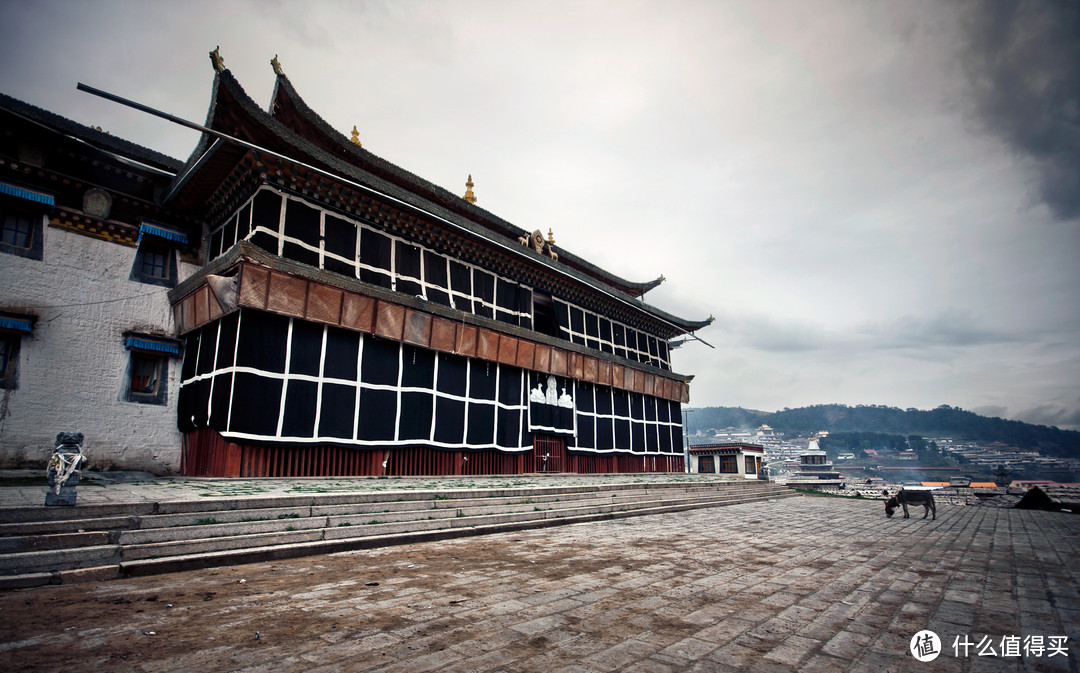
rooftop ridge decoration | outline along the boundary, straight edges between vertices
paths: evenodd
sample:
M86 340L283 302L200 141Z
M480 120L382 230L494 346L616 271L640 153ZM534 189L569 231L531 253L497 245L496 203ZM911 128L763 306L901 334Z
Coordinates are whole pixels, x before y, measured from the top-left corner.
M217 45L213 51L209 52L209 56L212 62L212 66L216 72L221 73L225 71L224 59L219 52L220 47Z
M284 75L280 62L276 53L270 62L274 72L277 75Z
M362 148L362 144L359 138L359 134L358 129L356 125L354 125L351 134L350 142L351 142L358 147Z
M474 185L471 174L469 174L466 184L466 191L462 198L470 203L476 204L477 198L474 193L473 190ZM355 126L354 129L355 132Z

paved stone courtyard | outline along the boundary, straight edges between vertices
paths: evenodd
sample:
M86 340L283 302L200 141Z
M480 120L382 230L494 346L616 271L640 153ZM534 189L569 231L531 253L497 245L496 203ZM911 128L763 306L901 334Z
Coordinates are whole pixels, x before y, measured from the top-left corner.
M1068 514L976 507L939 507L937 520L885 518L881 502L804 496L777 501L495 535L85 585L44 587L0 594L0 669L14 671L383 671L388 672L605 671L1077 671L1080 630L1080 517ZM931 663L918 662L908 650L912 636L925 628L940 636L942 653ZM1007 649L1016 646L1025 657L1002 656L1003 637ZM964 657L963 639L973 643Z

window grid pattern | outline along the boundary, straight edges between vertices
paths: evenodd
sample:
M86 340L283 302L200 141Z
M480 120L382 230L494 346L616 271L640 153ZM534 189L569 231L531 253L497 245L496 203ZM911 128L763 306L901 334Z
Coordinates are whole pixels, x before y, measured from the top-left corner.
M602 452L626 449L639 454L682 454L683 446L680 404L658 398L578 381L575 385L575 430L575 449Z
M628 359L652 365L665 370L671 370L668 343L664 340L632 328L571 303L555 298L554 301L556 318L562 336L573 343Z
M365 223L341 217L293 196L288 196L264 186L254 197L223 224L212 231L209 256L211 260L223 254L239 240L248 240L274 254L457 309L532 330L532 289L528 287L377 229Z

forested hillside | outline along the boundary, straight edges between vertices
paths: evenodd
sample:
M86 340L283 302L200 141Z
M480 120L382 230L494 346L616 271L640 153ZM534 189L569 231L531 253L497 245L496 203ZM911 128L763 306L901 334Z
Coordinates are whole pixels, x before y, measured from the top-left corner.
M789 435L806 435L825 430L832 432L870 432L894 435L949 436L959 440L998 442L1017 447L1035 449L1046 455L1080 457L1080 432L979 415L959 408L944 405L931 410L904 409L882 406L850 406L831 404L768 412L733 407L710 407L689 409L688 426L691 434L712 428L721 429L729 427L753 429L765 424Z

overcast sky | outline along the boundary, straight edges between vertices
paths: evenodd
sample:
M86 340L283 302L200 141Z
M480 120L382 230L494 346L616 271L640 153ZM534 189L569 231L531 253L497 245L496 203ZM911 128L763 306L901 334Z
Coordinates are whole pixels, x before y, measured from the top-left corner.
M692 342L674 352L675 370L694 375L691 406L740 406L768 410L830 402L925 408L948 404L990 415L1074 428L1080 423L1080 2L798 0L678 2L508 2L61 2L0 0L0 92L185 160L197 141L196 133L75 90L79 81L195 121L206 117L213 74L207 53L218 45L227 65L257 103L268 104L274 77L269 61L275 55L308 105L345 134L356 124L365 149L459 194L471 172L480 206L526 229L553 230L558 245L630 280L667 279L646 301L683 317L717 319L698 335L716 348Z

